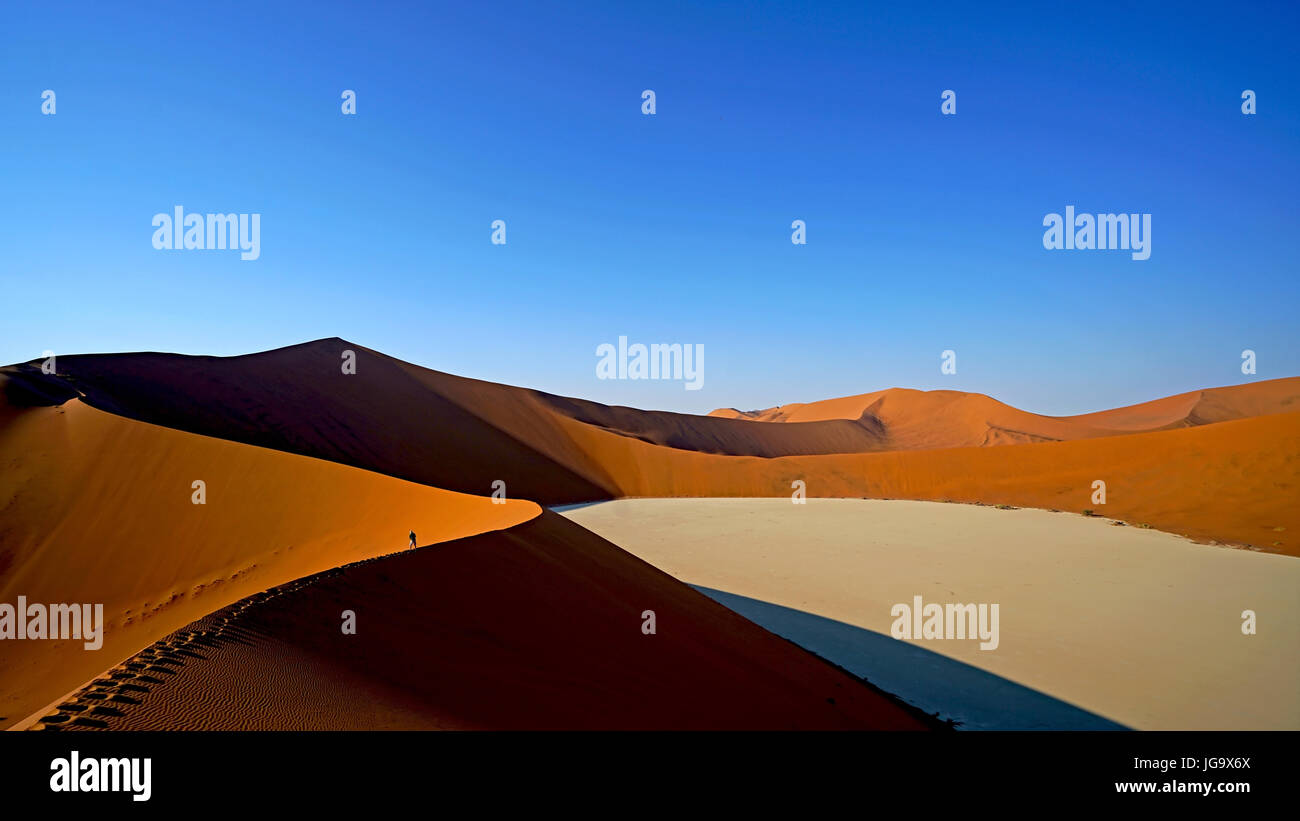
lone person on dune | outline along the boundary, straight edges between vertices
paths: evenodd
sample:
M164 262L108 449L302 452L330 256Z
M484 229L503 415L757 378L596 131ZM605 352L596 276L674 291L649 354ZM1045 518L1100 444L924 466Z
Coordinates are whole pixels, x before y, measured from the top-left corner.
M416 533L412 530L409 534L409 548L416 548Z

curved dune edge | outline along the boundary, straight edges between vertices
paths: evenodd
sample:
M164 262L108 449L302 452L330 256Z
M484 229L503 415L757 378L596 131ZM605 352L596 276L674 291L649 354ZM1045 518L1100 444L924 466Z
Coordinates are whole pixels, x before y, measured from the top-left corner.
M944 726L757 626L664 573L551 511L514 527L337 568L246 599L178 630L79 693L39 726L47 728L250 730L339 729L930 729ZM346 608L356 613L356 634L342 634L339 613ZM644 611L654 610L657 630L650 636L642 631Z
M768 459L699 453L657 446L567 419L564 430L586 451L597 455L607 477L622 497L791 497L793 481L802 480L808 497L860 497L971 502L1082 512L1092 509L1098 515L1199 540L1246 545L1267 552L1300 555L1300 506L1294 502L1300 482L1300 413L1284 413L1181 429L1075 441L979 448L787 457ZM1106 505L1091 502L1095 480L1106 482Z
M1000 609L998 646L984 651L975 640L921 640L903 644L942 655L1133 728L1147 730L1300 730L1300 661L1294 652L1300 637L1300 562L1283 556L1217 549L1151 530L1112 526L1105 520L1033 510L1011 510L899 500L813 499L800 506L781 499L623 499L564 511L565 516L687 583L830 619L892 642L893 606L921 596L926 604L997 603ZM937 670L921 687L930 699L916 702L944 717L1004 713L1012 721L1025 721L1034 713L1028 702L969 699L970 715L951 711L973 694L942 692L958 682ZM888 651L871 652L860 664L828 652L828 658L850 669L868 668L873 681L906 700L916 695L900 683L916 674L891 668L891 664L915 664L902 650L892 662ZM1242 612L1255 611L1260 629L1253 636L1242 633ZM759 621L776 632L795 638L778 624Z
M0 674L0 727L10 726L114 664L195 619L259 591L338 565L405 549L410 528L425 545L516 525L542 513L537 505L520 499L496 505L489 499L429 487L322 460L197 435L116 416L71 400L60 406L7 411L0 438L0 601L15 605L20 594L30 603L103 603L105 625L102 649L86 650L81 640L5 640L5 663ZM206 482L206 505L192 504L193 481Z

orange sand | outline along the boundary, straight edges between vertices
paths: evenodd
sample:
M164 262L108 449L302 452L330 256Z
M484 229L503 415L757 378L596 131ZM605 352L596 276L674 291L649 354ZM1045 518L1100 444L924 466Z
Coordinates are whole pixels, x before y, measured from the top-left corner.
M860 395L807 403L796 403L758 411L743 412L728 408L711 411L711 417L762 422L805 423L835 420L857 420L877 424L884 432L891 449L949 448L1069 440L1187 427L1271 414L1300 411L1300 378L1293 377L1190 392L1127 407L1074 416L1052 417L1022 411L984 395L945 390L923 391L896 388Z
M414 529L422 545L516 525L539 514L538 506L525 500L493 505L489 499L443 491L323 461L184 433L103 413L74 400L59 406L7 412L8 420L0 430L0 602L15 604L20 594L30 602L103 603L106 626L102 650L88 651L80 641L14 640L4 642L4 663L0 670L0 726L10 726L125 657L192 620L250 594L336 565L407 548L407 530ZM206 505L191 504L192 481L206 481Z
M339 565L405 548L408 527L426 544L507 528L536 517L538 506L628 496L789 496L800 479L809 497L873 497L961 501L1096 513L1188 536L1298 556L1300 457L1300 377L1211 389L1076 417L1047 417L1021 411L979 394L894 390L750 414L687 415L609 406L430 371L336 338L228 359L149 353L60 357L57 377L25 364L0 370L0 601L104 602L108 627L102 651L84 651L79 642L24 641L8 644L0 677L0 726L8 726L179 627L253 593ZM528 726L527 714L505 704L461 709L419 702L428 720L480 726ZM655 720L664 726L704 726L706 716L662 713ZM274 639L317 652L296 628ZM513 502L495 506L486 497L500 479ZM193 480L207 481L207 505L190 504ZM1107 504L1091 501L1095 480L1107 482ZM355 352L357 374L341 372L341 355ZM610 708L618 726L636 724L629 713ZM635 598L646 579L630 577L625 592ZM400 708L390 720L406 727L411 714Z
M1200 391L1077 417L1047 417L1021 411L982 395L945 391L890 390L778 409L782 424L614 407L440 373L395 359L340 339L326 339L258 354L225 358L146 353L59 357L60 377L43 377L28 365L2 369L38 391L80 393L96 407L162 425L335 461L437 487L485 496L500 479L510 496L549 505L632 496L789 496L792 480L803 479L811 496L862 496L999 503L1101 513L1206 540L1240 543L1296 555L1296 438L1300 377ZM1093 480L1107 481L1108 505L1091 503ZM356 353L357 374L342 375L339 363L345 350Z
M1199 539L1239 543L1290 555L1300 555L1300 507L1295 501L1300 482L1300 413L1287 413L1184 429L1076 441L997 447L795 457L772 459L720 456L663 448L569 421L568 433L589 452L598 453L620 496L790 496L794 480L804 480L809 497L861 497L976 502L1095 513ZM1093 481L1106 481L1106 505L1092 503Z

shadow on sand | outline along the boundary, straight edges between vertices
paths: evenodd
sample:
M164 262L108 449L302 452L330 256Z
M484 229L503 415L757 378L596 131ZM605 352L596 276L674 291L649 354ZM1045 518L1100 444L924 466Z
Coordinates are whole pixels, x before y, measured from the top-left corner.
M612 500L607 499L549 506L549 510L562 514L574 510L605 504Z
M1060 700L908 642L848 624L790 608L693 584L695 589L742 616L824 658L930 714L958 722L958 730L1127 730L1124 726Z

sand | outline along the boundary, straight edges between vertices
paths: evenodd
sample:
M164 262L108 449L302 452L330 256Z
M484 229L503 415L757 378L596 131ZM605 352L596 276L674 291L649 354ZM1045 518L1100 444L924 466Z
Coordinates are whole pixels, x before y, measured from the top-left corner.
M254 597L188 626L67 701L49 721L59 727L117 729L927 729L936 725L785 640L772 635L640 560L550 511L523 525L349 566ZM338 614L347 607L357 614L356 635L343 635ZM656 633L642 633L644 610L656 612Z
M764 422L801 423L871 418L880 422L890 433L893 449L972 446L1050 440L1059 441L1183 427L1300 410L1300 379L1292 377L1193 391L1125 407L1072 416L1052 417L1023 411L982 394L945 390L923 391L899 388L808 403L798 403L746 412L728 408L713 410L709 416Z
M995 447L759 459L713 455L663 448L570 421L568 433L592 452L600 452L608 475L615 478L619 497L791 497L793 482L802 481L808 497L854 497L975 502L1097 513L1197 539L1245 544L1269 552L1300 555L1300 505L1296 504L1296 488L1300 486L1300 413L1284 413L1190 428L1076 441ZM1093 502L1094 481L1106 482L1106 504Z
M7 644L0 684L0 727L14 725L143 647L251 595L337 566L403 549L409 527L428 545L519 527L546 506L630 497L775 497L774 509L786 509L795 482L811 497L946 500L1096 513L1199 540L1299 556L1300 377L1216 388L1076 417L1044 417L978 394L895 389L760 413L699 416L615 407L441 373L333 337L244 357L208 357L153 353L60 356L56 376L29 364L0 368L0 601L104 602L110 626L104 649L92 653L52 641ZM695 706L631 655L610 657L676 695L661 709L621 701L613 674L580 658L563 656L582 675L546 692L495 687L471 674L483 648L462 647L475 687L499 697L488 705L463 694L394 682L377 648L362 668L331 656L320 622L264 626L249 622L266 652L227 659L232 669L267 670L267 685L338 663L337 687L300 682L319 704L314 726L535 726L518 703L581 726L750 726L761 712L723 684L742 667L767 680L790 661L756 637L739 657L699 674L719 703ZM1276 604L1276 578L1294 582L1289 563L1265 580L1215 563L1294 561L1214 547L1148 552L1144 541L1123 542L1078 578L1122 584L1110 575L1139 564L1143 586L1161 561L1184 602L1223 604L1249 592L1287 619L1295 602ZM499 603L507 595L563 612L573 600L598 597L573 611L605 619L612 611L599 573L560 584L568 599L530 598L529 585L473 568L481 587L445 616L460 629L488 603L511 621L481 635L511 642L530 612ZM1239 658L1241 647L1210 645L1204 666L1236 665L1256 676L1251 704L1223 714L1248 727L1277 719L1276 688L1294 684L1294 644L1262 671ZM618 551L542 529L509 543L532 550L562 550L528 573L572 575L581 557ZM852 717L805 708L823 688L797 696L802 707L755 726L895 726L878 704ZM1039 542L1063 546L1060 567L1071 569L1088 539L1072 540L1070 516L1013 511L1028 523L1047 515ZM369 576L355 594L379 609L379 589L416 608L445 589L389 590ZM807 579L790 589L805 597L838 597L835 562L813 562L827 580ZM1024 585L1046 599L1075 582L1029 563ZM402 647L423 648L414 614L377 647L400 658ZM289 691L260 692L263 726L284 726ZM1070 685L1048 677L1053 696L1079 703L1074 693L1108 686L1082 670ZM196 711L211 691L193 703L157 713L163 723L209 727ZM899 578L930 570L907 565L914 526L900 526ZM585 677L593 676L604 713L575 707ZM998 530L978 559L985 562L1015 541ZM665 583L632 573L624 588L636 594ZM1002 660L1008 678L1050 666L1036 657L1023 668ZM346 712L361 691L380 705L366 714ZM488 667L493 675L531 674L495 657ZM194 479L207 481L207 505L189 504ZM690 619L717 620L716 612L682 604ZM1016 580L1018 553L1002 562L1004 578ZM1176 720L1182 712L1172 714L1136 715L1137 722ZM485 499L503 481L508 505ZM708 601L675 581L672 594ZM1106 482L1106 503L1092 499L1097 480ZM844 526L831 523L823 539L835 543ZM602 646L594 639L578 648L598 658ZM1176 631L1169 644L1185 656L1185 639ZM328 583L295 592L311 601ZM356 356L356 373L340 368L349 352ZM1115 527L1147 539L1174 537ZM998 659L1020 658L1015 649L997 651ZM726 642L714 632L711 654ZM564 644L554 631L548 649Z
M103 648L89 652L79 641L6 640L0 675L0 727L10 726L132 653L193 620L255 592L346 562L406 549L408 530L413 529L422 545L515 525L541 513L539 506L523 500L494 505L490 499L439 490L324 461L185 433L116 416L71 400L60 406L10 410L0 436L0 602L15 604L20 594L30 602L103 603L106 626ZM206 481L206 505L192 505L193 480Z
M1200 545L1157 531L1115 526L1105 519L1034 510L898 501L812 499L805 505L770 499L635 499L565 510L566 516L686 582L811 613L888 636L892 624L891 607L921 594L925 602L1000 603L1000 646L983 652L975 641L933 640L913 643L1131 727L1141 729L1300 729L1300 562L1294 558ZM1249 608L1258 614L1258 635L1243 636L1241 613Z
M792 480L804 480L809 496L975 501L1080 511L1101 506L1091 501L1094 480L1108 482L1107 514L1199 539L1247 544L1268 551L1299 555L1300 505L1295 504L1300 465L1300 377L1205 390L1096 414L1055 418L1024 412L979 394L894 389L791 408L791 421L779 424L614 407L446 374L407 363L335 337L243 357L197 357L155 353L60 356L60 377L46 376L30 365L1 369L27 395L78 395L94 407L155 424L324 459L459 492L486 496L500 479L509 496L551 505L633 496L790 496ZM344 374L339 364L347 350L356 354L356 374Z

